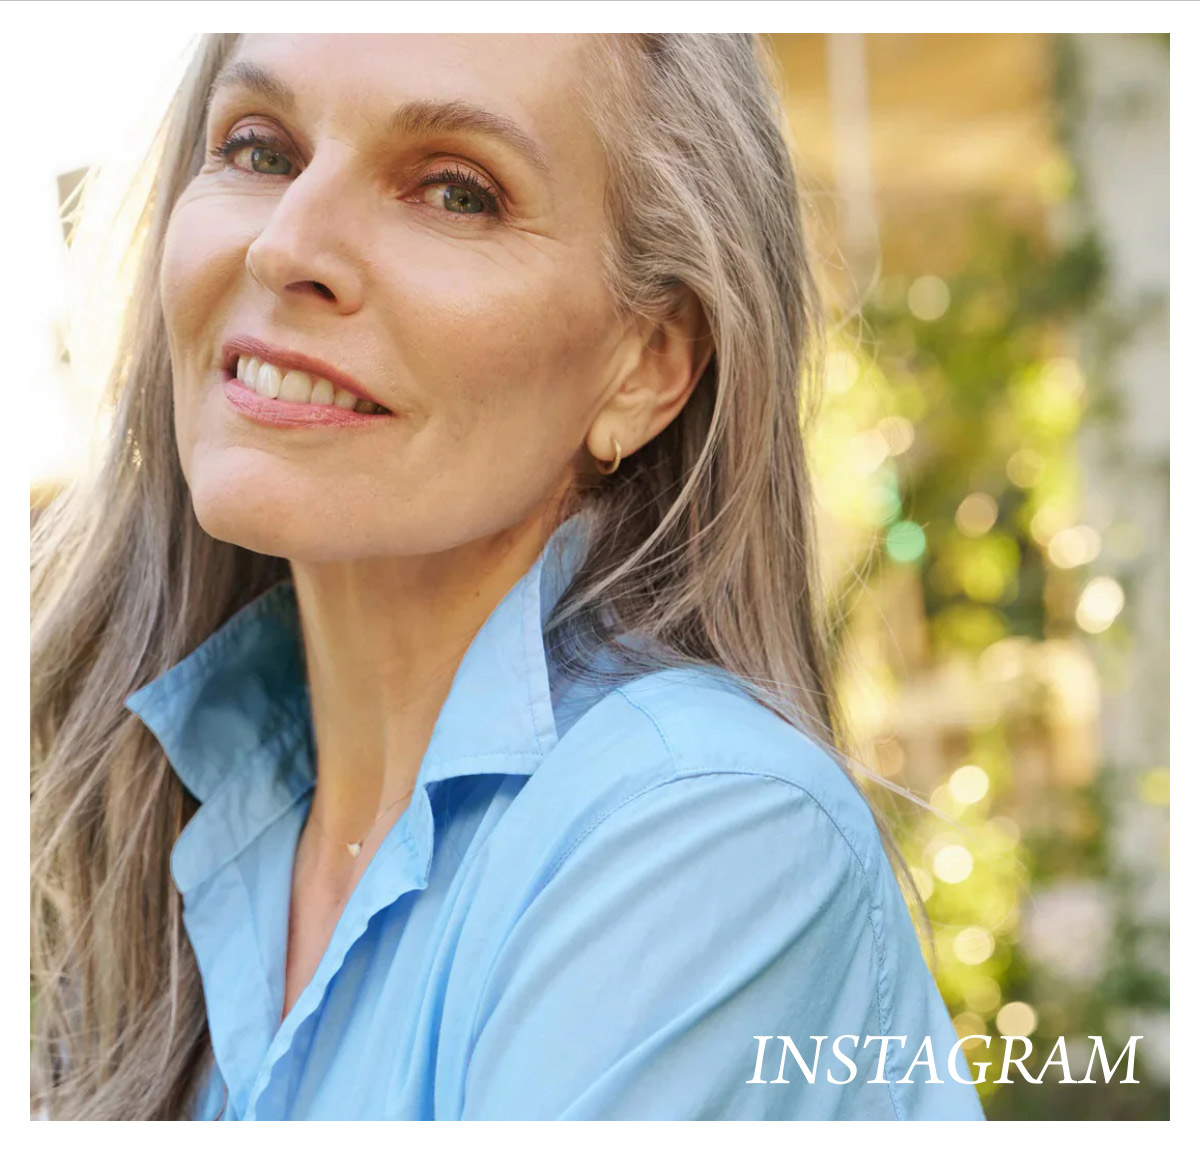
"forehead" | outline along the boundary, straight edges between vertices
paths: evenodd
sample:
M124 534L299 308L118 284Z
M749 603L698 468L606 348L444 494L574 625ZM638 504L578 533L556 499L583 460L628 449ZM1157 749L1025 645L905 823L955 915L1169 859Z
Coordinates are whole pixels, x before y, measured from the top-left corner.
M249 34L241 37L231 59L262 66L296 92L300 108L318 112L342 128L348 118L366 125L385 121L393 109L410 100L459 101L485 109L513 122L538 145L553 168L601 162L594 129L583 108L580 93L586 70L594 67L588 37L572 35L298 34L265 35Z

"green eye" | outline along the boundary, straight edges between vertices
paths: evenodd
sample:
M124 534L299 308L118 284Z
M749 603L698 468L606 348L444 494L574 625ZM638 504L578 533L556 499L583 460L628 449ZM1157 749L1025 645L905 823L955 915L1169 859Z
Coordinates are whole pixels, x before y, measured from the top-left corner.
M263 146L258 146L251 151L250 160L250 167L255 172L273 175L285 176L291 172L292 164L288 158L279 151Z
M443 208L455 213L466 214L482 213L487 209L479 195L463 186L447 184L445 188L446 192L443 196Z
M428 175L421 183L425 189L442 189L441 196L429 200L435 207L458 216L483 217L499 217L500 201L494 190L473 172L451 164L439 172Z
M242 171L268 176L289 176L295 169L287 153L288 147L283 142L261 137L251 129L234 135L210 151L210 156L215 163L228 163ZM238 159L245 156L246 160L237 165Z

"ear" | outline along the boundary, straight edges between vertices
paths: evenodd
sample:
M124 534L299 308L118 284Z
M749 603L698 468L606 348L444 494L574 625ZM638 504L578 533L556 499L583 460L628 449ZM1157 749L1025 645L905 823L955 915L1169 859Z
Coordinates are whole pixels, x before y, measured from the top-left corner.
M590 426L585 443L594 459L605 461L614 457L614 439L620 442L622 458L626 458L650 442L673 421L685 405L712 356L713 342L705 313L694 291L682 286L678 306L668 319L656 324L646 324L639 333L631 359L633 365L617 383Z

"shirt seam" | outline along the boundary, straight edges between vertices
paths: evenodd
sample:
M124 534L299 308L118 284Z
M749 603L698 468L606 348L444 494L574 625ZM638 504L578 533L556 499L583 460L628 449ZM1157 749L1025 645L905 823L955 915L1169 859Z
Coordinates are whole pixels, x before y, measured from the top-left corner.
M646 708L629 696L625 688L619 688L615 691L633 708L649 721L660 741L673 767L677 766L678 762L677 756L668 742L659 722Z
M531 731L538 749L537 756L542 759L546 754L535 704L536 696L534 686L539 663L545 670L545 650L540 612L541 596L540 584L542 568L533 569L526 579L526 589L521 595L521 639L523 646L523 663L526 675L526 700ZM530 604L536 602L538 615L535 619L538 626L535 642L530 629L531 616Z

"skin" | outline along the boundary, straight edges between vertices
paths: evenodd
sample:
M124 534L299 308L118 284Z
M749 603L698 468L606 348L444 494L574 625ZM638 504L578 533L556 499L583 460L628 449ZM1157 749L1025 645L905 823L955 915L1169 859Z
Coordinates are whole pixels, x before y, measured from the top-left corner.
M624 324L614 312L601 276L604 170L601 148L575 94L575 78L591 65L585 36L243 36L232 59L257 63L294 90L291 105L240 85L220 86L209 109L206 148L247 127L283 143L266 165L249 150L205 164L172 211L161 272L161 292L172 361L178 450L199 522L214 537L291 562L304 634L318 753L317 787L295 862L284 1013L311 977L347 898L378 845L407 804L437 716L467 645L499 600L537 558L554 526L561 499L612 455L615 435L626 458L656 436L681 410L703 366L703 321L693 297L670 325ZM396 415L363 428L270 429L233 411L222 392L222 344L237 333L324 360L355 379ZM412 98L462 99L511 118L544 152L545 173L491 134L397 134L387 125L389 111ZM422 184L449 162L503 191L498 215L458 186ZM362 855L353 861L344 844L365 834Z

